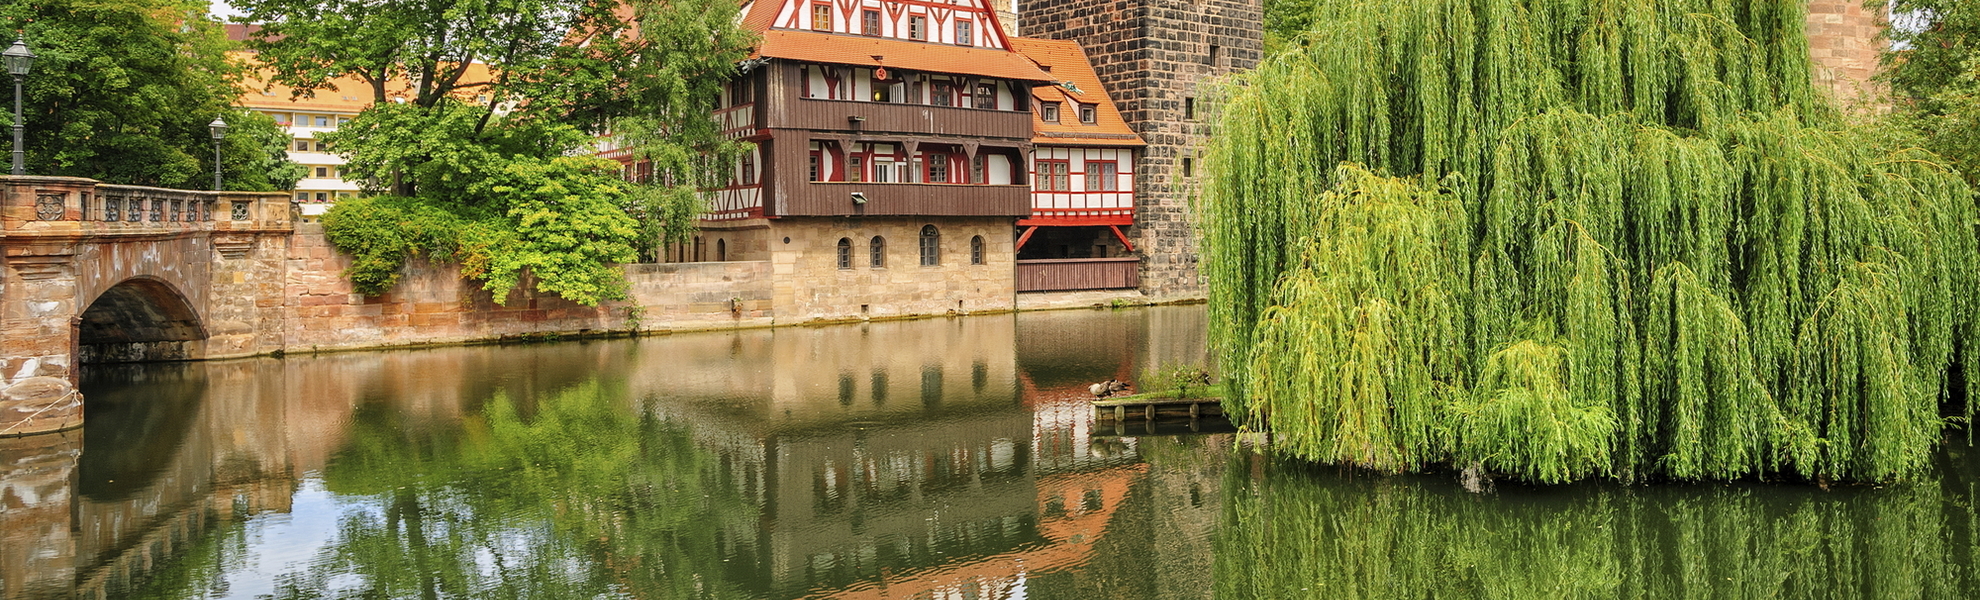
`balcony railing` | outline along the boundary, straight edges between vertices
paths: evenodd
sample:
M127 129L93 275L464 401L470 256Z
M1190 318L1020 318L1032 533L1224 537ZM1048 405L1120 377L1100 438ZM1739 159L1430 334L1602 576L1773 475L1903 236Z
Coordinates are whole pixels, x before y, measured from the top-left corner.
M819 182L797 182L786 186L787 192L778 194L777 215L790 216L996 216L1022 217L1030 214L1028 186L930 183Z
M767 115L766 126L773 128L854 131L866 133L900 133L918 135L1028 139L1032 136L1030 112L980 109L915 104L838 100L794 99L784 103L785 110Z
M1022 292L1092 290L1134 288L1139 286L1138 274L1139 257L1119 258L1037 259L1016 261L1016 290Z

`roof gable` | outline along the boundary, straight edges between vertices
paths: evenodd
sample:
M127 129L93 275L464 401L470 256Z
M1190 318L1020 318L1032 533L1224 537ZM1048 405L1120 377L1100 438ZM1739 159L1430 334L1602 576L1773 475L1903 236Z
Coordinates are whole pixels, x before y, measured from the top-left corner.
M1042 110L1033 110L1034 142L1039 144L1134 146L1144 145L1143 141L1124 120L1081 47L1074 41L1025 38L1011 38L1014 48L1035 63L1047 68L1055 84L1035 87L1032 91L1037 102L1061 102L1059 121L1053 122L1044 121ZM1093 124L1079 122L1079 109L1082 104L1093 105L1097 115ZM1060 84L1071 84L1072 90Z
M988 0L750 0L743 9L742 27L761 33L777 29L809 31L888 38L904 41L1010 51L1009 37Z

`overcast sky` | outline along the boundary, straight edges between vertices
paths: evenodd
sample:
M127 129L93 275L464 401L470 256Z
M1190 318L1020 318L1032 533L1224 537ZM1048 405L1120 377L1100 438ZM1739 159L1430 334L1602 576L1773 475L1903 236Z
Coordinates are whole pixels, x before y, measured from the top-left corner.
M212 0L210 12L224 22L225 21L242 13L235 9L224 0Z

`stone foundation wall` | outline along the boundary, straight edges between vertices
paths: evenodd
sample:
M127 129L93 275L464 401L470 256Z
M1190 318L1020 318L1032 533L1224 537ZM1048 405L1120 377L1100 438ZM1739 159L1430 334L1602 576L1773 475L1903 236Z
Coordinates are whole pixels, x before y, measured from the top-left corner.
M861 217L857 218L788 218L775 221L768 230L775 281L776 320L781 324L821 319L881 318L1015 309L1015 258L1010 217ZM939 266L920 265L920 232L929 224L939 231ZM877 235L885 240L884 265L876 268L871 263L870 240ZM849 240L851 248L850 268L839 268L838 241ZM982 264L972 264L971 239L983 238Z

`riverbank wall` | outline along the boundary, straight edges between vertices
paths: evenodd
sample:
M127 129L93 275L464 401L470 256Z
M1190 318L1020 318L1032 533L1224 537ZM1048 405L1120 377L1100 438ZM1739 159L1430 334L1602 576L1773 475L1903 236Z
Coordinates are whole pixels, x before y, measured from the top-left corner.
M319 224L302 223L288 244L282 329L282 351L297 352L396 346L436 345L563 336L625 335L674 330L701 330L772 325L772 266L770 260L626 265L629 299L586 306L538 291L527 280L500 303L478 282L462 278L458 266L414 258L405 267L400 281L387 295L367 296L355 292L343 272L351 260L329 244Z
M1016 294L1009 278L963 271L967 284L945 287L970 290L963 302L930 296L925 286L876 291L870 299L822 297L793 283L845 277L825 261L815 265L773 253L767 260L626 264L629 298L588 307L535 291L527 281L499 304L479 283L462 278L458 266L419 259L409 261L393 291L377 297L357 294L342 273L351 260L329 244L319 223L302 222L289 240L280 273L283 290L280 318L262 325L279 330L279 346L237 355L304 352L644 334L1050 309L1166 303L1190 298L1152 298L1132 289L1088 292Z

